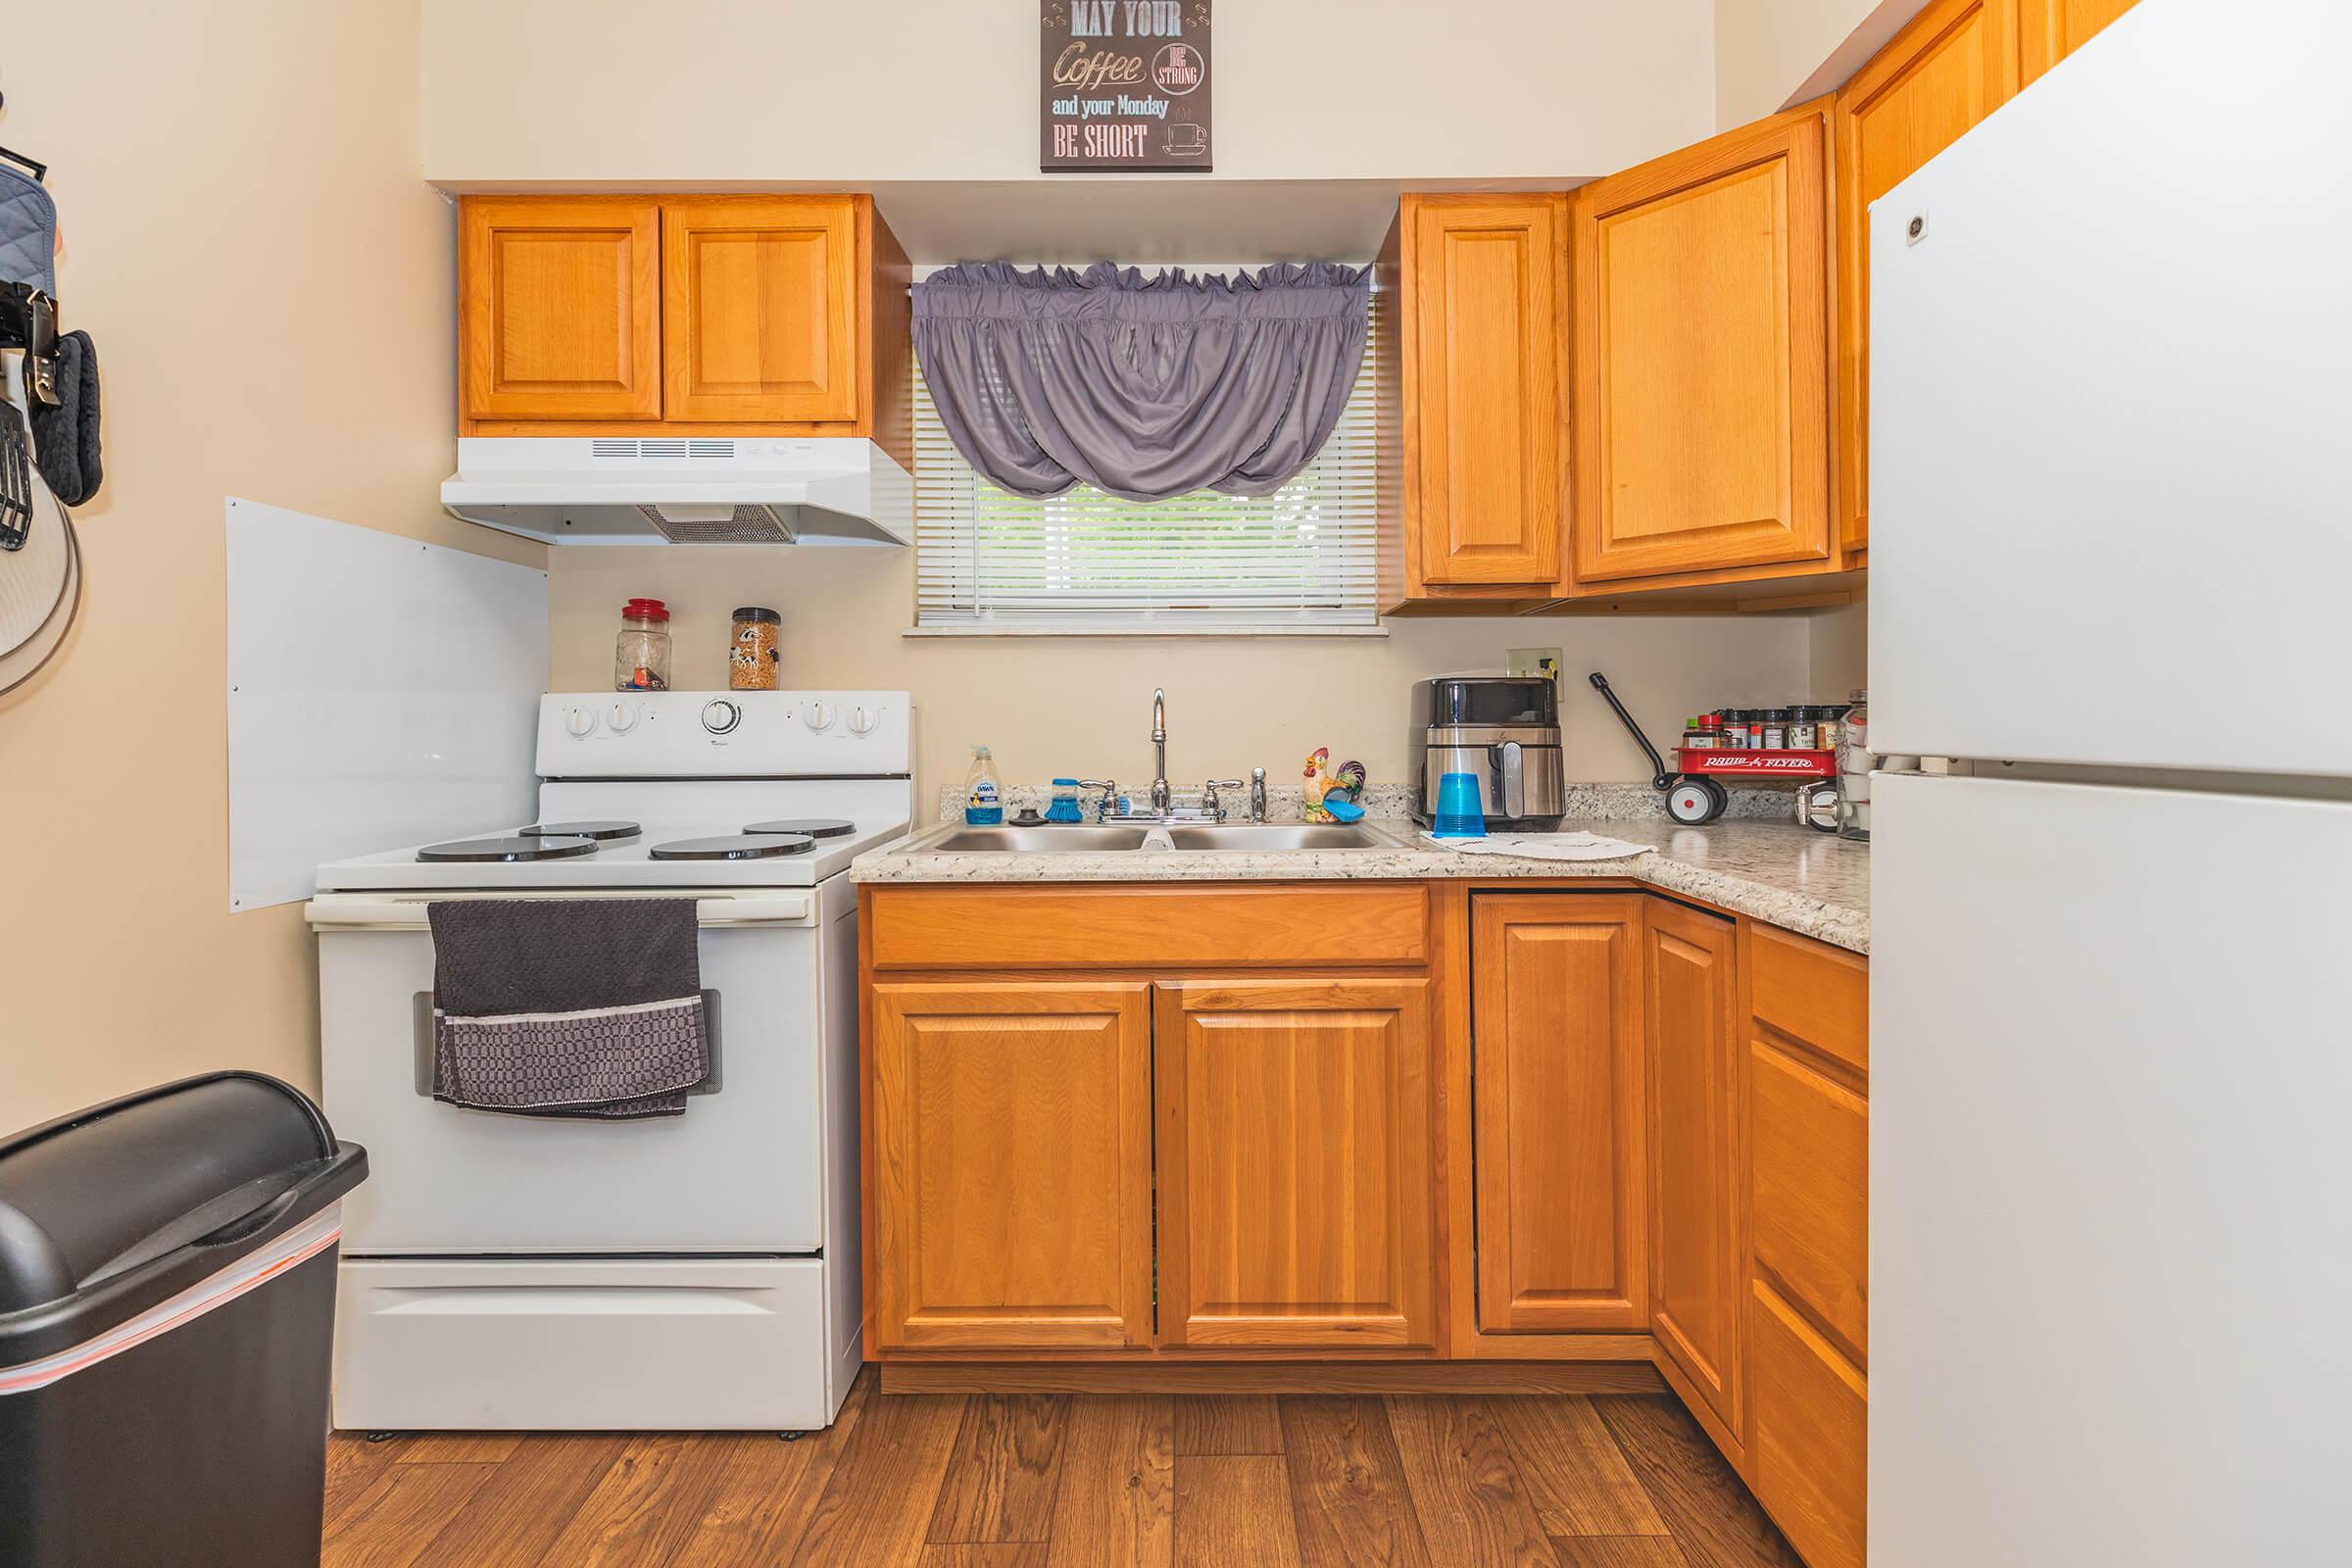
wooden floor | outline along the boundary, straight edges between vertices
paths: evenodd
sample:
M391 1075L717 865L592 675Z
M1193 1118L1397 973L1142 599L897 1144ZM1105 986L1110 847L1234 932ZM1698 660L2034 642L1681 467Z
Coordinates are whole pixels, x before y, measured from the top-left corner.
M1797 1559L1672 1396L1039 1396L882 1395L868 1370L833 1428L789 1444L772 1434L557 1436L412 1435L373 1445L340 1434L330 1444L324 1546L326 1568L622 1568L672 1564L729 1568L809 1563L956 1568L1228 1564L1241 1568L1526 1565L1530 1568L1800 1568Z

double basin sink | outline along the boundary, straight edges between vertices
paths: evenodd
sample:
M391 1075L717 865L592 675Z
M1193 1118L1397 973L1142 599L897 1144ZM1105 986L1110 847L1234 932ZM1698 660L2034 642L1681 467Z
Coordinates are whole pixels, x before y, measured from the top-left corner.
M1144 850L1270 852L1275 851L1369 850L1393 847L1392 842L1376 831L1357 824L1178 824L1098 825L1058 824L1037 827L963 827L920 848L925 853L1017 852L1093 853Z

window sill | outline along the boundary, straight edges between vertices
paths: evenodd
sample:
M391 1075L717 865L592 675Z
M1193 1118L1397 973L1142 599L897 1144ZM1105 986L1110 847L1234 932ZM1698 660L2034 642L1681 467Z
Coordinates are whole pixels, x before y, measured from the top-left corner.
M1152 638L1165 639L1345 638L1385 637L1390 633L1385 622L1366 625L1239 626L1140 625L1134 626L909 626L902 634L913 638Z

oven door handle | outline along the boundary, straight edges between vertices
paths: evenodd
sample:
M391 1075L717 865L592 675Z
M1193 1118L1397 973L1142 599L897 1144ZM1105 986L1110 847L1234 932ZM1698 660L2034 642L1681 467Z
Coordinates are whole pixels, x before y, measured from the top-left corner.
M370 898L336 895L318 898L306 905L307 919L314 929L429 931L428 906L435 900L424 896ZM815 926L814 896L806 892L697 899L697 923L703 928L758 926Z

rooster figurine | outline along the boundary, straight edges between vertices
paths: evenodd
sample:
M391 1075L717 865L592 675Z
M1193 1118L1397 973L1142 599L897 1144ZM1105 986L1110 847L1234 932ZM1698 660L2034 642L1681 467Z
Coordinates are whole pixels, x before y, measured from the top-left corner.
M1306 817L1311 821L1322 822L1334 821L1352 822L1363 816L1363 808L1357 803L1368 775L1360 760L1344 761L1336 770L1329 767L1329 748L1319 748L1307 759L1304 776L1307 780L1303 793Z
M1309 821L1322 822L1330 820L1325 805L1325 795L1333 785L1328 771L1329 748L1318 748L1307 758L1304 772L1305 783L1303 792L1305 815Z

